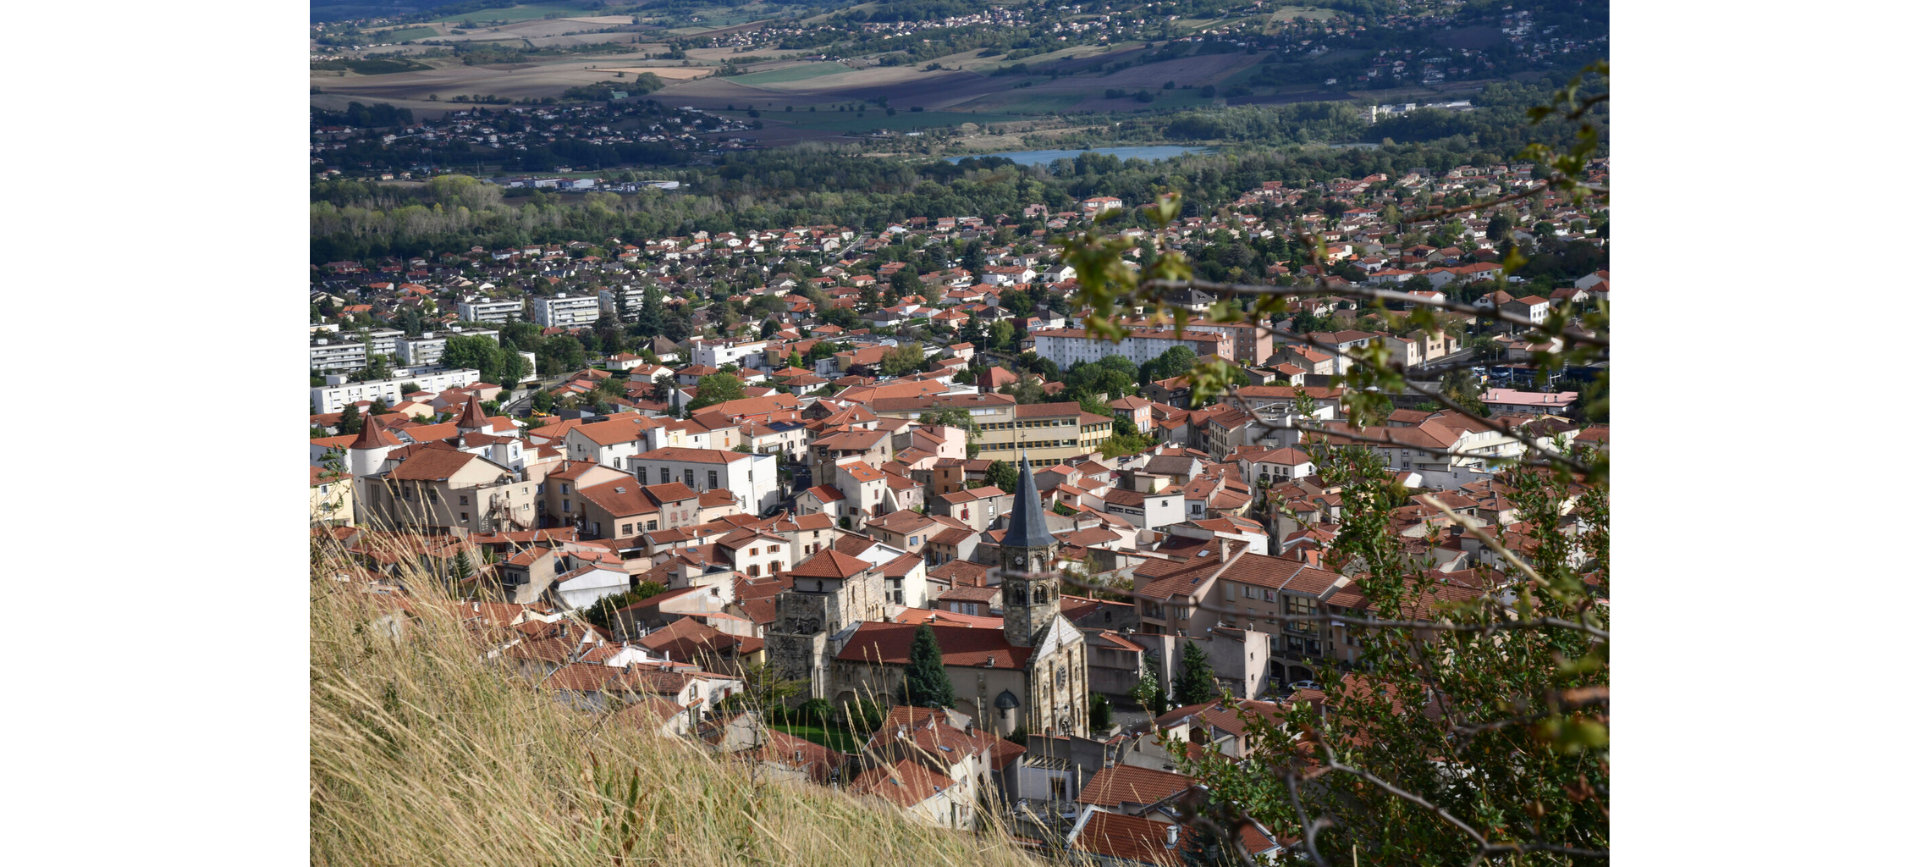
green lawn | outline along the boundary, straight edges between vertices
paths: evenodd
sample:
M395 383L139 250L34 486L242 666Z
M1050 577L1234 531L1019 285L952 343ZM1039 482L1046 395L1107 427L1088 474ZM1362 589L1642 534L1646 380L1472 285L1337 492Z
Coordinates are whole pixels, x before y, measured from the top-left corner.
M838 725L824 727L812 725L772 724L772 728L842 752L856 752L861 744L850 731Z
M731 82L750 86L782 83L803 80L851 71L850 68L836 62L806 62L799 65L773 70L732 77L726 80Z

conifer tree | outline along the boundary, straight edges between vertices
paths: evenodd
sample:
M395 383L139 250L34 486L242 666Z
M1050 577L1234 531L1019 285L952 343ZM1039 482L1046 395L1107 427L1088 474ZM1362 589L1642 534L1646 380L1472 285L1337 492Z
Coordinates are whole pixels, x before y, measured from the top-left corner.
M1204 652L1193 641L1189 640L1184 643L1182 651L1182 670L1174 682L1174 698L1181 706L1200 704L1210 701L1217 697L1217 688L1214 682L1214 674Z
M951 707L954 703L954 687L944 668L942 657L935 635L929 624L922 623L915 633L909 656L904 683L906 704L919 707Z

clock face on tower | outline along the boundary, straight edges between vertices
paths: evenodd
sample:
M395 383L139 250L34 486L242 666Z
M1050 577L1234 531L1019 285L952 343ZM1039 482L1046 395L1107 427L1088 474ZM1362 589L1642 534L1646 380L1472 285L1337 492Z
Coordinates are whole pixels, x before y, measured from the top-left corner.
M1025 563L1025 558L1023 554L1015 554L1012 559L1012 562L1017 566L1023 566Z

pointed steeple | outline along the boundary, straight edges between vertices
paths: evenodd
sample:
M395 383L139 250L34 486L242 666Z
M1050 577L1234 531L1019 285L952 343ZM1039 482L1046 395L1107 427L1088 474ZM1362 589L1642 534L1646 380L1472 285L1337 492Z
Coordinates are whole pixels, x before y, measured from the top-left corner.
M1023 451L1013 507L1008 516L1009 522L1006 534L1001 543L1003 548L1040 548L1056 544L1056 540L1047 529L1040 497L1037 491L1028 459Z
M477 394L470 394L462 413L456 423L456 430L462 433L475 432L487 429L488 422L480 404Z
M370 414L365 419L355 441L349 446L350 450L368 450L401 446L399 439L386 430L383 423Z

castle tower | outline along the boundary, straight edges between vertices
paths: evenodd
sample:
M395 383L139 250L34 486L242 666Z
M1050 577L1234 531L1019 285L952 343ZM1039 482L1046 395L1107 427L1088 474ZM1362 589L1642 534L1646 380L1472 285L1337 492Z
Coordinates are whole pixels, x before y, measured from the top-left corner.
M1023 453L1013 508L1008 514L1008 525L1001 547L1002 590L1004 611L1003 628L1009 642L1020 647L1037 647L1059 610L1059 579L1053 575L1032 574L1029 578L1016 573L1042 573L1050 571L1059 544L1047 529L1042 506L1033 478L1030 464Z
M477 433L486 430L489 424L480 404L477 394L470 394L461 414L456 423L456 431L461 434Z
M365 419L356 439L349 447L347 453L347 471L357 478L377 473L390 452L401 445L400 441L377 419L369 415Z

